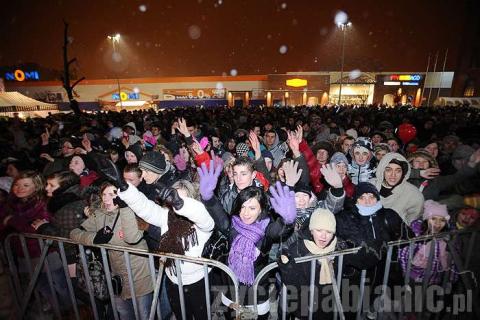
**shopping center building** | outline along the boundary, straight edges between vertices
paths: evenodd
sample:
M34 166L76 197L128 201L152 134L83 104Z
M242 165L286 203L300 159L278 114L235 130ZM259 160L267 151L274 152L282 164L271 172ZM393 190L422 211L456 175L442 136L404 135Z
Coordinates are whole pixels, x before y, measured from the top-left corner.
M365 72L355 71L342 73L332 71L328 72L291 72L283 74L222 76L175 77L83 80L75 87L74 94L82 109L91 110L129 110L155 107L160 108L201 105L208 106L228 105L233 106L256 105L323 105L341 102L347 104L385 104L389 105L410 104L417 106L431 104L440 96L450 96L454 72ZM45 81L37 70L13 70L3 75L5 91L16 91L35 99L59 104L61 108L67 109L68 99L60 81Z

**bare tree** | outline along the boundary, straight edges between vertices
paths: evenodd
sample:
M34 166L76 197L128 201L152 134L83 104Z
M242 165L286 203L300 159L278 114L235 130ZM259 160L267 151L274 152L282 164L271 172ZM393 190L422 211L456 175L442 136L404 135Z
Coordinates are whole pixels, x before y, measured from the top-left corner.
M76 57L70 60L68 58L68 46L70 43L68 36L68 27L69 27L68 23L64 20L64 36L63 55L64 67L63 74L62 78L63 86L67 93L71 109L73 110L75 114L81 114L79 106L78 101L74 99L74 87L86 78L82 77L74 82L71 86L70 81L70 65L76 61Z

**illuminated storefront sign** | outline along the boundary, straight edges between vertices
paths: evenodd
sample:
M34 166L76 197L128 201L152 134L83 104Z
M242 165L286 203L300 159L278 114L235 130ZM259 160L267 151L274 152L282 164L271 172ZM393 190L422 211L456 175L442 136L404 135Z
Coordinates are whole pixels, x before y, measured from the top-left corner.
M308 83L309 82L305 79L293 78L295 79L290 79L286 80L286 85L292 87L302 87L307 85Z
M18 69L13 72L9 72L5 73L5 80L10 81L16 81L35 80L40 80L39 73L38 71L25 71Z
M163 89L163 100L187 100L208 99L225 99L226 95L226 89L224 88L219 89L215 88L205 88L201 89Z
M389 86L397 86L401 84L401 82L397 81L386 81L385 80L384 85Z
M120 94L121 101L134 100L138 100L140 97L139 93L131 92L133 93L120 92ZM112 93L112 99L115 100L120 100L119 98L119 94L118 93L114 93L113 95Z
M419 82L402 82L402 85L409 86L418 86L419 84Z
M403 74L399 75L397 74L395 75L391 75L385 80L390 81L420 81L422 77L420 76L422 75L414 74L413 75L407 74Z

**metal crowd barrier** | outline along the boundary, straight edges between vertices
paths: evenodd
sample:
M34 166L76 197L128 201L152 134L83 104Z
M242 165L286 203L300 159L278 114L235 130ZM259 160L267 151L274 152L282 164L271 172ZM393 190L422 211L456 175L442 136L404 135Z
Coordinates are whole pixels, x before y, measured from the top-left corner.
M77 245L87 287L91 310L95 320L100 319L93 287L91 282L84 245L70 239L36 234L9 234L5 240L5 252L8 263L15 310L11 317L13 319L24 319L33 294L34 302L39 312L43 313L40 296L35 288L42 270L46 273L48 283L53 299L52 308L57 319L62 319L58 298L55 289L47 256L56 246L60 256L75 319L80 320L78 301L70 276L68 268L64 245L66 243ZM149 316L150 320L163 318L158 303L162 279L164 272L163 263L160 265L157 277L153 258L158 258L164 263L168 259L173 259L176 267L177 276L179 280L178 287L182 318L186 320L186 310L180 264L182 262L188 262L202 265L204 270L206 305L209 320L212 316L210 300L209 268L218 268L229 276L233 284L233 300L238 306L239 292L239 286L237 276L225 265L217 261L201 258L194 258L175 254L151 253L146 250L136 249L110 245L88 245L100 249L104 271L114 319L119 319L116 307L107 250L123 251L128 274L129 283L134 284L130 259L131 254L148 257L150 274L152 278L153 298ZM11 244L14 238L19 240L25 260L29 277L26 290L22 285ZM32 267L32 260L28 251L26 239L37 239L41 249L41 253L37 263ZM137 300L135 296L135 285L130 286L134 312L136 320L140 319ZM240 310L236 310L236 315L240 318ZM43 316L43 314L38 314L35 318Z
M392 264L399 262L394 260L394 249L408 246L408 259L406 272L403 276L405 289L413 283L410 277L412 267L413 249L415 243L430 241L434 244L440 240L446 240L450 255L448 264L453 263L464 287L471 294L459 311L466 311L471 319L480 319L480 308L477 302L480 298L478 288L480 280L475 278L475 274L480 274L480 270L473 270L469 269L476 238L479 231L466 231L454 231L433 236L423 236L406 240L391 242L387 244L386 251L385 267L381 287L381 293L376 308L377 314L375 319L384 319L388 313L388 319L404 319L405 301L401 301L395 306L385 307L385 303L388 298L387 292ZM313 311L315 280L315 266L319 258L333 258L338 257L337 264L337 272L331 269L331 274L336 274L332 281L334 303L333 318L344 320L343 304L339 293L341 289L344 256L357 253L362 247L358 247L346 250L338 251L325 255L313 255L299 258L295 258L295 263L311 263L311 274L308 293L308 320L312 319ZM431 269L435 251L431 249L428 258L426 272L421 285L421 297L415 297L415 302L421 306L416 312L416 320L430 318L431 315L425 315L425 309L426 293L432 273ZM366 319L364 307L370 307L365 304L367 270L360 270L359 294L355 306L356 320ZM254 283L254 310L257 311L258 287L263 278L273 270L278 268L278 263L272 263L258 273ZM287 287L282 283L281 305L282 309L281 319L285 320L287 315ZM451 270L443 273L442 288L447 288L448 283L451 279ZM467 236L468 243L464 248L459 248L459 237ZM439 320L442 312L437 312L434 320ZM451 317L455 310L447 309ZM459 249L465 251L463 255L459 253Z
M70 239L34 234L10 234L5 241L5 253L11 279L10 283L12 288L15 311L13 318L20 319L24 317L33 294L36 307L41 311L39 293L34 289L42 268L46 272L48 283L54 299L52 307L56 318L61 318L59 303L55 293L50 267L46 256L56 243L60 255L75 319L80 319L77 300L69 274L65 252L64 243L77 244L86 280L91 278L87 270L87 261L84 246ZM395 250L408 246L408 259L406 271L403 275L403 284L407 289L412 283L410 273L412 269L413 249L416 242L432 241L434 244L440 240L446 240L451 260L456 268L456 276L460 278L464 291L470 291L470 310L466 310L472 319L480 319L480 308L476 302L479 298L477 280L474 275L480 274L479 270L471 270L472 259L478 231L456 231L432 236L425 236L388 243L386 250L385 266L377 306L377 319L389 318L404 319L404 305L407 301L396 301L400 308L394 310L385 305L390 299L388 293L391 267L395 262ZM161 311L158 304L161 283L164 272L162 263L157 276L154 264L154 257L163 260L174 259L178 278L181 279L180 262L190 262L203 265L204 273L206 304L208 315L211 320L210 289L208 267L219 268L229 276L234 286L234 302L240 308L236 309L236 318L255 316L257 311L258 287L264 277L279 266L274 262L258 273L253 285L254 297L254 310L246 312L239 302L239 284L236 276L229 267L220 262L201 258L194 258L172 254L150 253L144 250L108 245L92 246L100 248L112 310L116 309L107 250L123 251L130 284L133 280L129 254L148 256L150 273L152 277L153 297L149 319L161 318ZM345 319L343 303L340 293L342 287L345 255L356 254L362 247L358 247L325 255L319 255L296 258L295 263L311 263L311 271L308 299L308 318L312 319L313 311L315 282L315 266L319 258L337 258L336 270L331 270L333 281L334 319ZM12 238L18 238L27 264L28 273L30 277L27 288L23 290L11 246ZM356 320L365 319L365 311L367 292L372 292L366 283L367 270L361 270L358 295L355 305ZM422 283L418 284L420 293L415 299L421 306L425 305L434 254L431 249L428 258L426 272ZM38 240L41 250L39 261L33 270L25 238ZM91 283L87 281L89 300L94 319L100 319ZM287 305L287 288L282 284L282 309L281 320L286 319ZM183 285L180 280L178 287L182 314L182 319L186 318ZM130 287L136 320L140 318L135 293L135 287ZM442 288L447 288L451 278L451 270L443 273ZM431 319L432 314L425 314L425 308L416 311L416 319ZM118 320L118 312L113 312L114 319ZM440 312L435 314L435 320L440 319ZM476 266L480 263L477 256Z

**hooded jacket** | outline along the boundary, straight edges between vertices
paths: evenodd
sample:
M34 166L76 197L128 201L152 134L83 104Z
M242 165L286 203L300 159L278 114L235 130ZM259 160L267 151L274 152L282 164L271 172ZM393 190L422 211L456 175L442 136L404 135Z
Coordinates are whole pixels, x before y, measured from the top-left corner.
M381 196L381 200L385 208L393 209L402 219L407 225L422 216L424 198L420 190L406 180L410 178L411 168L406 158L398 153L391 153L387 153L378 164L376 172L376 178L372 178L370 182L375 185L380 193L384 182L384 173L387 166L394 159L405 163L405 167L408 171L404 173L401 182L391 189L391 194L386 197Z
M273 157L273 165L276 169L277 168L282 159L285 158L285 154L289 149L286 143L285 142L281 142L277 133L275 133L275 140L273 145L269 147L268 145L266 150L270 151Z
M141 140L139 136L137 135L137 131L136 126L134 122L128 122L128 123L124 125L124 127L128 126L134 130L134 134L129 135L128 138L128 142L130 146L133 145Z

